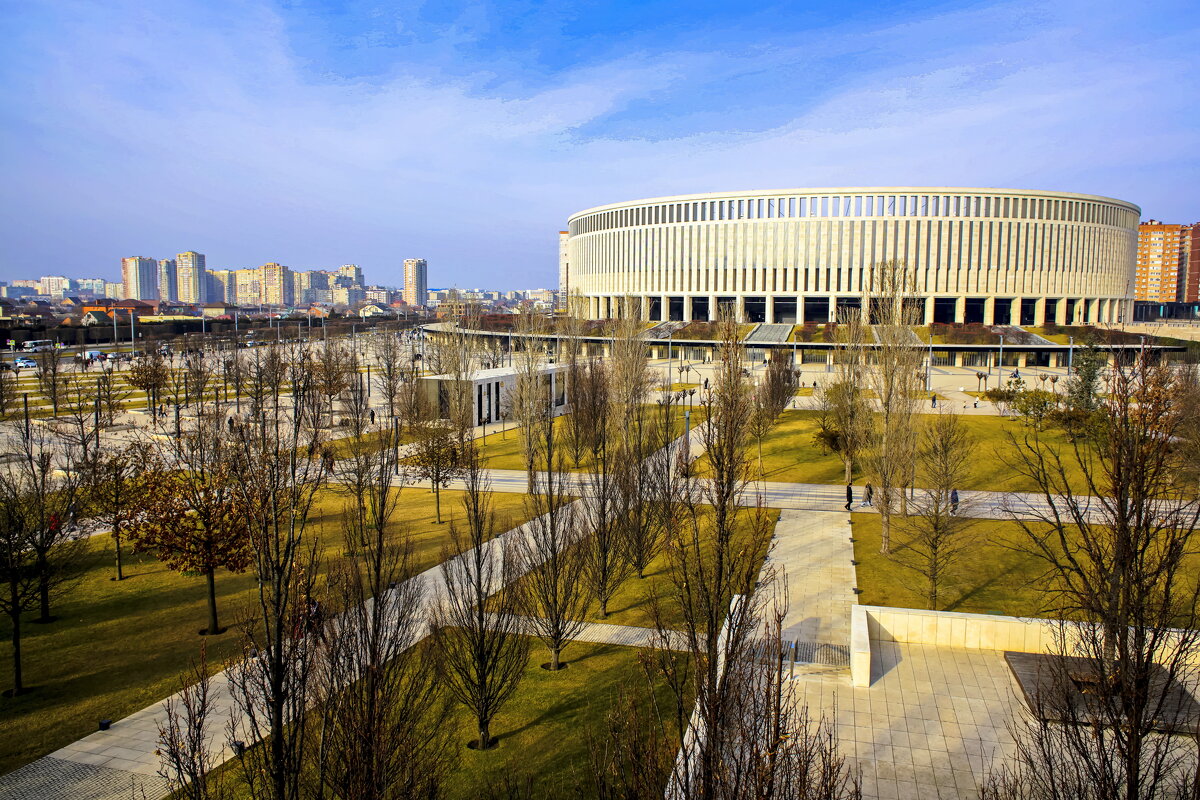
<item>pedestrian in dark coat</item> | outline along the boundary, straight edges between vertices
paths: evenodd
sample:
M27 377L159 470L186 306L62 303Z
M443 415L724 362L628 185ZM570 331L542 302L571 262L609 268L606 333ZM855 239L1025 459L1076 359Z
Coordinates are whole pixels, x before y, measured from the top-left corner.
M951 511L952 515L957 515L959 504L959 496L956 489L952 489L950 496Z
M845 509L847 512L851 511L854 498L852 484L847 484L846 489L846 500Z
M874 491L872 483L867 483L865 487L863 506L873 506L873 499Z

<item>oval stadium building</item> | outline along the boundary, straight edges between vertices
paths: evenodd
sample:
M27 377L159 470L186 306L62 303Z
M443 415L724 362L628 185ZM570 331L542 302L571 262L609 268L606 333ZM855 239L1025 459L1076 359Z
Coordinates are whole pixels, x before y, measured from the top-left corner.
M575 213L560 236L560 288L585 298L591 318L615 317L624 298L637 298L644 320L713 320L719 307L732 308L741 322L822 323L835 319L838 308L859 307L871 265L894 258L905 262L916 276L915 299L923 305L925 322L1018 325L1118 323L1130 319L1140 207L1102 196L1051 192L970 188L862 187L682 195L611 204Z

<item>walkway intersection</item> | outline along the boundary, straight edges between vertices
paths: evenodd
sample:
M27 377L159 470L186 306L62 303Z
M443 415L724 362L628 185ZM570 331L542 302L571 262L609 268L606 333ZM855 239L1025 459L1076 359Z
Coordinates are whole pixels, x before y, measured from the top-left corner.
M797 701L815 719L821 716L836 724L840 748L863 777L864 797L885 800L963 800L978 797L978 783L995 758L1014 747L1008 730L1018 703L1015 682L1000 652L872 642L872 684L868 687L852 686L849 667L799 666L791 673ZM784 570L788 583L788 608L783 624L784 641L816 642L849 648L851 607L856 604L851 527L846 513L784 510L778 523L770 563Z

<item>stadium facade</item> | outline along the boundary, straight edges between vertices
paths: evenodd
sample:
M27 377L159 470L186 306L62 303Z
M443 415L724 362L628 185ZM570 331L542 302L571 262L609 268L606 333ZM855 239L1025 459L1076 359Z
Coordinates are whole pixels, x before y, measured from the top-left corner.
M595 207L570 216L560 252L561 287L585 298L590 318L616 317L624 298L635 298L644 319L662 321L714 320L720 307L733 309L741 322L824 323L835 319L839 309L860 307L874 264L900 259L913 271L913 299L926 323L979 323L1029 326L1114 323L1130 321L1140 207L1114 198L1070 193L982 188L904 187L860 187L698 194L646 199Z

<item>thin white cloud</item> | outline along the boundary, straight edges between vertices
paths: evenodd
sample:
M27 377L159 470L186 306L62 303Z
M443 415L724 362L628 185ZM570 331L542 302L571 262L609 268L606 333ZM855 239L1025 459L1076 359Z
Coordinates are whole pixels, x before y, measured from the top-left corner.
M304 265L360 261L374 280L393 282L402 257L419 253L459 284L549 282L554 274L554 234L569 213L588 206L652 194L793 185L913 184L1004 185L1109 193L1143 204L1155 216L1184 215L1197 177L1197 124L1177 103L1198 87L1183 44L1196 32L1183 30L1155 40L1128 41L1069 6L1029 13L1021 3L974 8L865 30L857 23L743 49L637 52L567 71L538 87L505 81L485 69L448 79L400 63L387 78L368 82L315 74L268 4L239 6L239 17L212 19L204 6L119 11L83 4L60 8L68 34L23 43L42 60L6 68L20 78L17 99L8 108L7 204L0 268L10 278L60 264L59 272L113 274L120 256L201 248L221 267L274 259ZM607 122L643 104L696 93L701 109L705 87L736 85L741 76L778 70L781 102L788 102L787 86L807 74L835 75L825 86L795 86L795 109L785 123L766 126L751 114L704 113L700 130L671 137L661 123L644 136ZM54 232L77 231L71 253ZM714 109L735 100L713 92ZM473 20L454 29L469 38Z

